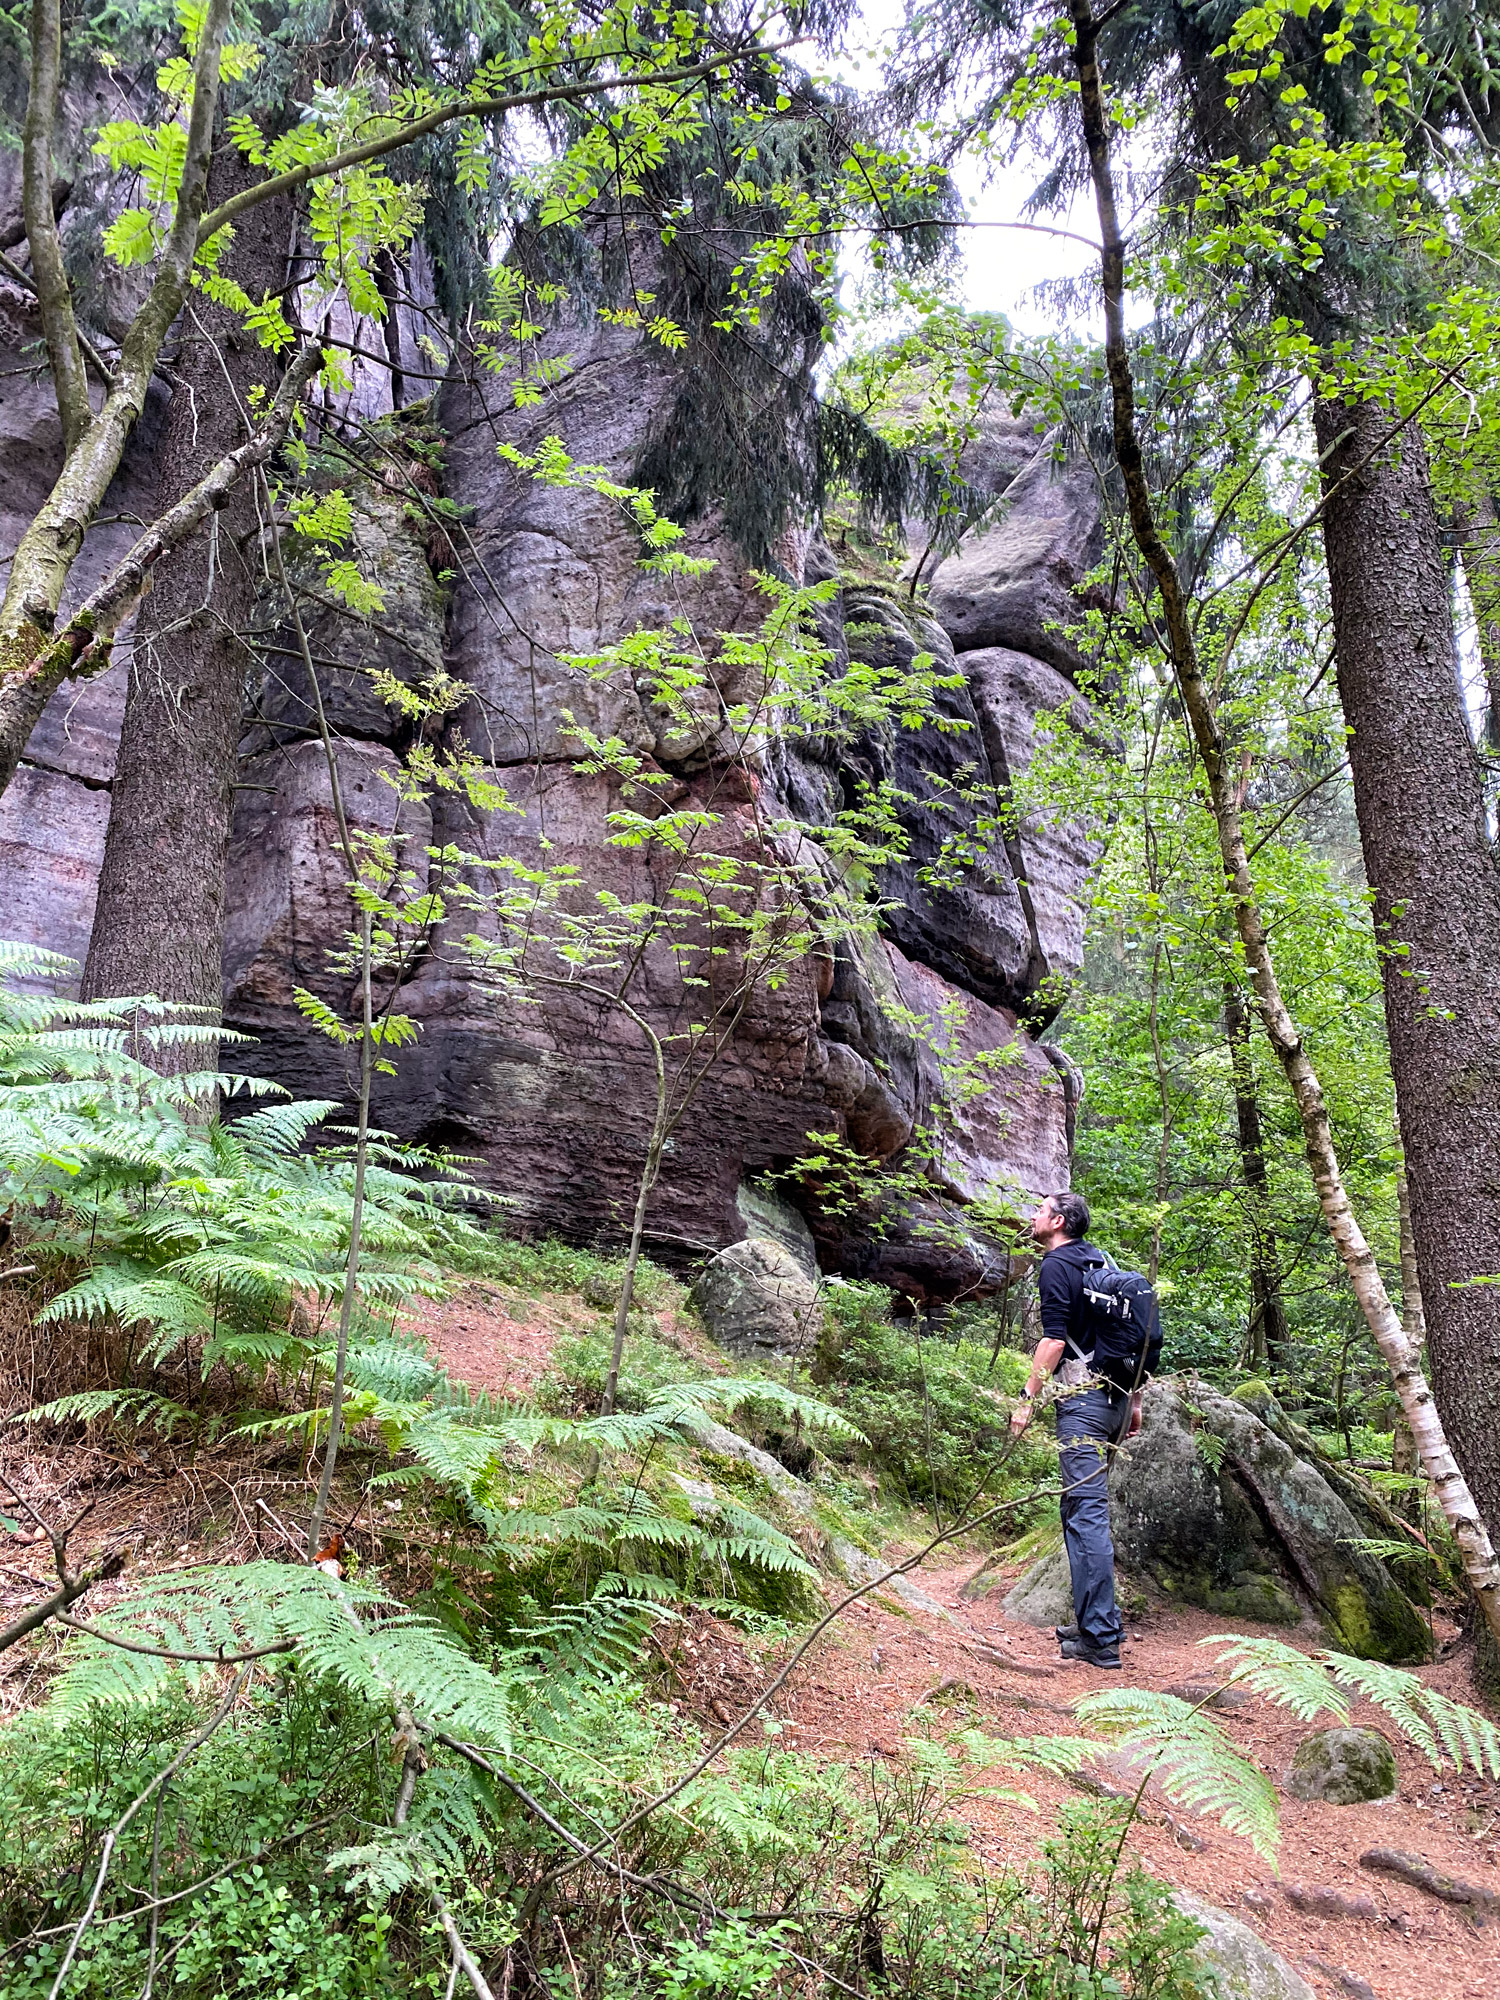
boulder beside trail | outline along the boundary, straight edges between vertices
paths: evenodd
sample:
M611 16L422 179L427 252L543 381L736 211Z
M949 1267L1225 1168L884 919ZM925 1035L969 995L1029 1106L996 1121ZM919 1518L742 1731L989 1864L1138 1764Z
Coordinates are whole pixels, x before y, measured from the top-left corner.
M1430 1633L1421 1614L1367 1544L1390 1535L1389 1524L1374 1495L1366 1502L1353 1475L1327 1464L1262 1386L1231 1397L1193 1378L1155 1381L1145 1395L1142 1432L1121 1452L1111 1476L1111 1521L1121 1572L1152 1584L1168 1598L1231 1617L1287 1626L1315 1619L1339 1651L1394 1663L1423 1661L1431 1655ZM1041 1625L1055 1602L1059 1558L1047 1558L1026 1575L1006 1603L1012 1614Z
M1365 1545L1386 1532L1379 1516L1363 1507L1353 1479L1336 1475L1294 1444L1297 1434L1263 1386L1231 1397L1192 1377L1152 1383L1145 1400L1142 1433L1129 1445L1111 1482L1111 1511L1118 1558L1127 1571L1149 1577L1170 1596L1232 1616L1288 1623L1297 1607L1306 1607L1339 1649L1360 1657L1396 1662L1426 1660L1432 1648L1427 1625L1384 1564Z
M1201 1991L1220 2000L1316 2000L1312 1988L1282 1957L1265 1944L1247 1924L1225 1911L1179 1889L1172 1898L1179 1910L1204 1928L1206 1934L1195 1947L1194 1960L1202 1975Z
M1362 1804L1394 1796L1398 1787L1398 1770L1390 1742L1378 1731L1366 1728L1335 1727L1317 1731L1298 1744L1284 1781L1286 1790L1298 1799L1341 1805Z
M1074 1617L1069 1566L1065 1550L1059 1549L1034 1564L1001 1602L1004 1614L1039 1628L1050 1628L1070 1624Z
M710 1335L729 1352L747 1357L811 1353L821 1322L821 1307L816 1287L793 1252L783 1242L766 1235L751 1235L721 1251L708 1262L694 1288L694 1297Z

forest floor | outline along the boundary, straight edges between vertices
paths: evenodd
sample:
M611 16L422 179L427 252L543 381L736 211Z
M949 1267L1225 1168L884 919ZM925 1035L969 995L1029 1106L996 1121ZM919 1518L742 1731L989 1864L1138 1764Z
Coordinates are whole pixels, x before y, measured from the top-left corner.
M1419 1856L1437 1870L1500 1894L1500 1783L1434 1771L1373 1708L1356 1703L1351 1722L1381 1728L1397 1751L1399 1795L1368 1807L1304 1803L1282 1793L1279 1869L1213 1821L1151 1796L1129 1846L1151 1873L1241 1918L1329 2000L1486 2000L1500 1991L1500 1914L1481 1925L1468 1912L1360 1865L1360 1855L1377 1846ZM805 1661L775 1704L789 1742L812 1757L832 1761L898 1757L902 1740L930 1727L937 1713L1001 1736L1074 1732L1071 1703L1099 1686L1131 1686L1203 1696L1214 1684L1212 1653L1199 1642L1221 1632L1263 1634L1266 1628L1182 1608L1152 1607L1131 1621L1121 1675L1061 1662L1052 1635L1008 1618L1000 1605L1011 1576L999 1571L983 1598L960 1596L978 1563L972 1555L961 1566L926 1566L912 1579L935 1606L931 1612L879 1592L853 1606ZM470 1286L422 1318L423 1331L451 1374L499 1395L524 1393L541 1373L569 1313L540 1301L519 1320L498 1288ZM711 1729L753 1701L767 1672L733 1629L706 1617L680 1633L666 1655L672 1692ZM998 1870L1028 1868L1059 1805L1081 1792L1068 1782L1029 1772L1022 1786L1038 1810L981 1798L963 1808L978 1852ZM1251 1696L1216 1715L1240 1750L1279 1782L1309 1725ZM1467 1650L1439 1620L1435 1635L1450 1648L1422 1677L1455 1700L1473 1699Z
M1129 1847L1151 1873L1237 1916L1304 1976L1323 2000L1483 2000L1500 1993L1500 1783L1434 1771L1375 1710L1356 1704L1352 1721L1381 1728L1398 1753L1399 1795L1376 1805L1343 1808L1282 1797L1279 1869L1213 1821L1151 1795ZM1199 1643L1218 1632L1264 1635L1266 1628L1176 1607L1152 1605L1131 1620L1121 1675L1061 1663L1052 1635L1009 1618L1000 1607L1015 1570L989 1573L984 1597L960 1595L982 1560L977 1551L913 1574L925 1605L879 1591L853 1605L799 1667L773 1706L788 1742L817 1760L899 1759L903 1741L936 1728L979 1726L992 1735L1076 1734L1072 1703L1098 1687L1136 1686L1202 1696L1214 1685L1213 1654ZM284 1525L306 1501L307 1475L277 1446L254 1444L185 1460L175 1449L67 1444L25 1440L27 1483L89 1509L70 1552L77 1564L129 1539L132 1573L90 1593L94 1616L128 1594L139 1574L285 1554L296 1544ZM415 1322L450 1375L500 1399L529 1397L561 1340L600 1325L600 1313L569 1292L526 1292L487 1281L463 1284L444 1302L424 1307ZM745 1711L774 1669L775 1656L708 1615L662 1632L664 1694L710 1731ZM1038 1810L981 1797L963 1806L976 1852L997 1870L1029 1871L1062 1803L1083 1796L1079 1784L1029 1772L1020 1783ZM1309 1725L1250 1696L1215 1713L1240 1750L1279 1783ZM390 1501L364 1507L370 1554L400 1591L422 1588L431 1571L430 1533ZM1400 1850L1497 1897L1488 1923L1359 1863L1373 1846ZM22 1531L0 1561L0 1614L33 1602L52 1576L49 1550ZM0 1662L0 1715L28 1707L48 1674L47 1658L18 1647ZM1422 1677L1452 1698L1472 1700L1469 1647L1438 1619L1442 1656ZM708 1368L726 1365L690 1316L669 1309L655 1316L664 1341ZM914 1539L887 1552L897 1561L918 1545ZM1314 1649L1316 1633L1283 1635Z

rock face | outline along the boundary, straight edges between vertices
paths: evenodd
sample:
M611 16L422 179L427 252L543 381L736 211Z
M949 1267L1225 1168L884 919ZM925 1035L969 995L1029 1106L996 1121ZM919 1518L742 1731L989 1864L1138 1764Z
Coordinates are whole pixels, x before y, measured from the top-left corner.
M638 630L684 621L715 660L718 634L755 632L769 606L745 558L712 511L686 522L685 551L712 563L702 576L664 578L647 571L629 512L594 491L539 480L499 455L560 438L573 458L629 483L645 448L671 449L683 362L630 328L581 319L557 324L541 343L552 384L535 407L512 408L489 379L450 378L429 419L446 440L441 489L469 524L439 549L399 480L355 493L354 546L386 600L373 625L318 613L312 632L349 815L358 828L399 837L409 866L450 842L487 865L572 864L584 889L644 905L661 891L658 860L611 838L619 788L579 767L578 727L621 740L663 781L670 804L720 812L729 842L767 817L807 827L810 866L827 867L812 832L871 779L895 785L907 851L881 882L884 933L809 956L749 1001L727 1047L673 1133L648 1218L648 1249L682 1264L761 1235L739 1191L830 1133L870 1160L899 1162L925 1132L933 1196L899 1221L807 1213L801 1231L823 1268L892 1283L925 1300L994 1289L1006 1258L966 1217L976 1199L1018 1210L1067 1181L1074 1082L1038 1041L1081 957L1080 893L1092 856L1086 836L1027 807L1024 780L1044 731L1092 726L1075 681L1082 655L1064 633L1099 537L1090 475L1008 418L971 449L978 473L1009 500L1004 516L941 566L926 607L898 587L847 575L811 527L787 532L772 554L783 579L838 584L821 617L832 672L909 667L921 654L960 682L940 695L930 722L835 744L773 735L742 767L725 758L724 705L744 691L724 672L686 718L666 714L626 675L603 682L571 663ZM652 1054L637 1024L583 993L550 989L518 1002L484 984L440 936L402 992L423 1033L377 1090L376 1118L392 1130L470 1154L512 1228L610 1241L627 1227L655 1104ZM296 986L347 1009L351 983L327 965L351 924L328 781L293 648L271 631L272 665L247 717L229 875L224 971L226 1023L257 1038L237 1060L305 1095L348 1097L350 1065L296 1011ZM108 676L56 699L0 812L0 877L15 933L81 958L87 942L127 657ZM513 809L478 812L456 793L400 813L389 779L411 732L376 696L371 671L410 681L441 665L470 690L458 725ZM43 396L20 377L0 386L0 514L23 520L56 453ZM817 346L814 333L784 363L797 392L766 416L765 450L795 451ZM657 1033L680 1030L687 999L675 964L647 962L633 994ZM942 829L963 835L963 859L934 874ZM986 1078L981 1094L954 1089L956 1072ZM147 511L148 496L122 496L119 512Z
M1195 1380L1160 1380L1146 1391L1141 1432L1121 1454L1111 1478L1111 1525L1119 1566L1173 1599L1230 1617L1288 1626L1315 1619L1335 1647L1359 1657L1397 1662L1426 1660L1431 1652L1427 1625L1385 1566L1361 1544L1390 1533L1375 1498L1314 1453L1264 1390L1230 1398ZM1048 1558L1024 1578L1006 1604L1019 1616L1051 1623L1042 1613L1056 1601L1060 1558Z
M1068 461L1055 441L1048 438L1004 491L1005 504L999 519L936 568L930 603L960 652L991 648L1013 649L1073 676L1085 663L1078 642L1067 629L1078 622L1080 588L1105 551L1096 486L1090 468L1081 461Z
M110 668L93 679L63 685L32 734L25 763L0 800L0 886L4 893L6 939L42 946L81 961L89 943L130 654L128 628ZM35 374L41 339L40 321L30 296L0 275L0 573L61 466L61 434L49 382ZM143 436L111 488L105 511L115 516L144 516L151 507L153 486L149 470L149 439L162 411L155 397L142 420ZM127 520L110 521L89 535L64 600L64 613L77 605L130 545L136 532Z
M1220 2000L1316 2000L1311 1987L1290 1965L1260 1939L1247 1924L1227 1912L1179 1889L1172 1897L1181 1912L1203 1927L1206 1934L1199 1942L1193 1955L1203 1974L1203 1992Z
M1338 1727L1315 1732L1298 1745L1285 1778L1286 1790L1299 1799L1341 1805L1367 1803L1396 1795L1399 1775L1394 1754L1386 1738L1373 1729Z

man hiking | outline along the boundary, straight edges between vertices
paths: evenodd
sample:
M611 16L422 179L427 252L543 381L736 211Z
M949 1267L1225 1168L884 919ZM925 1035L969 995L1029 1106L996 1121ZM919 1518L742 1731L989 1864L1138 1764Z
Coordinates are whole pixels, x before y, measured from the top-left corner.
M1042 1330L1023 1397L1011 1419L1012 1434L1020 1436L1030 1421L1036 1396L1049 1377L1057 1375L1065 1392L1057 1401L1057 1434L1060 1450L1062 1528L1070 1567L1075 1623L1057 1630L1063 1658L1119 1670L1123 1626L1117 1609L1107 1487L1110 1449L1139 1430L1141 1391L1125 1389L1091 1370L1093 1342L1086 1325L1085 1273L1108 1267L1109 1260L1085 1239L1091 1215L1083 1196L1067 1190L1044 1198L1031 1223L1032 1238L1043 1252L1038 1279Z

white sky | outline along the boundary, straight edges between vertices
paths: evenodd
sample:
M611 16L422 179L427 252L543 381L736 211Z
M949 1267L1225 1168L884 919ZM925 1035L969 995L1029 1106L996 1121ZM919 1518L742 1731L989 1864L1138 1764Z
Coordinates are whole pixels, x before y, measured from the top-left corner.
M1019 331L1040 333L1057 327L1056 313L1036 298L1036 288L1046 281L1085 275L1096 266L1096 254L1079 241L1000 225L1018 222L1032 180L1024 168L1003 169L987 178L977 161L967 160L954 176L970 221L982 225L962 232L965 257L964 302L973 310L1002 312ZM897 34L904 9L903 0L864 0L841 49L825 51L823 68L843 80L870 89L878 83L882 50ZM1097 229L1091 205L1084 199L1070 213L1036 219L1093 239ZM1102 324L1091 329L1102 334Z

